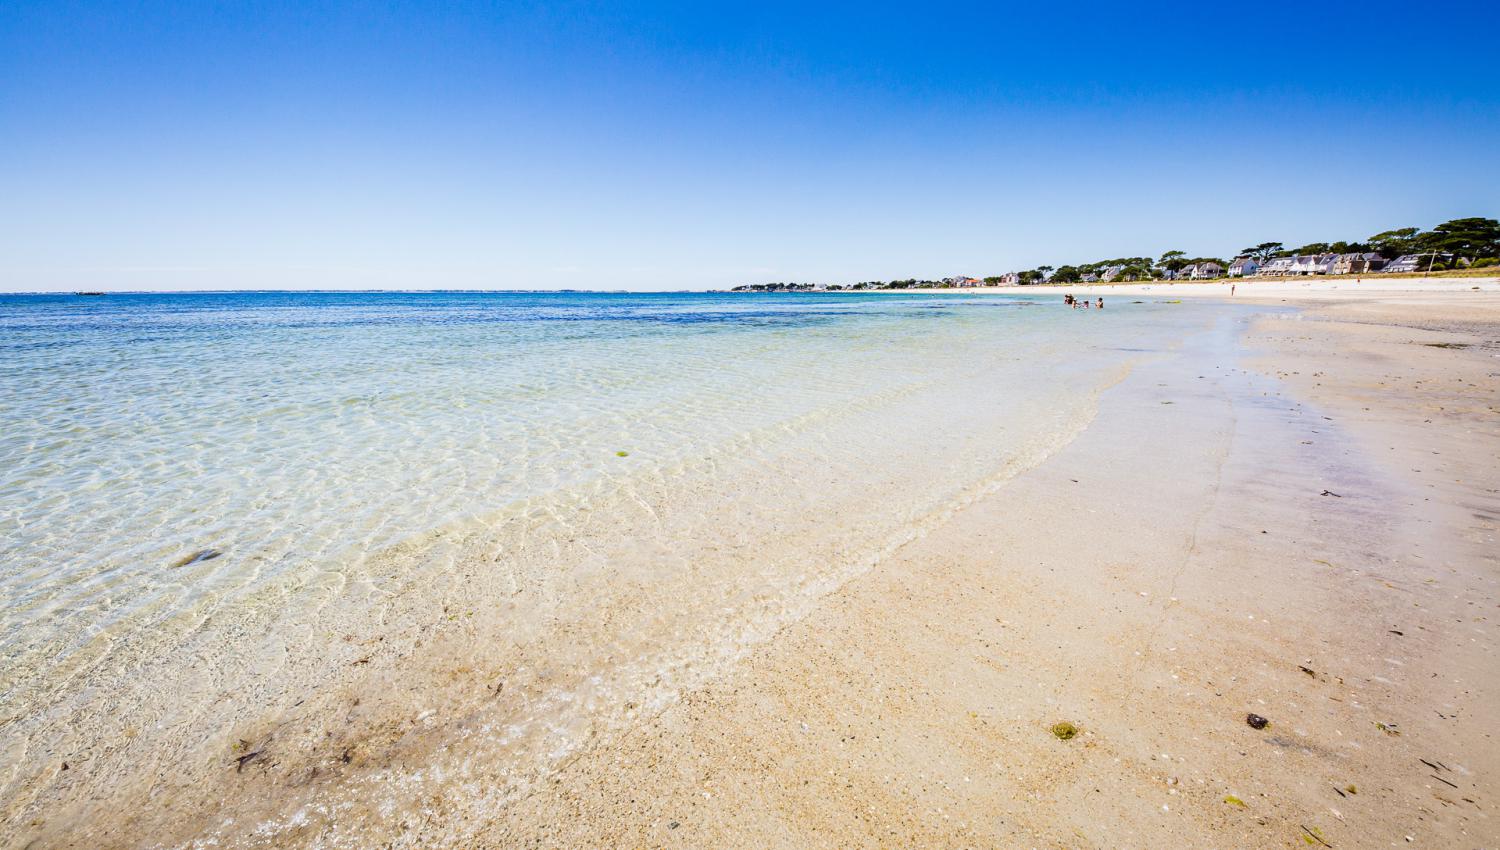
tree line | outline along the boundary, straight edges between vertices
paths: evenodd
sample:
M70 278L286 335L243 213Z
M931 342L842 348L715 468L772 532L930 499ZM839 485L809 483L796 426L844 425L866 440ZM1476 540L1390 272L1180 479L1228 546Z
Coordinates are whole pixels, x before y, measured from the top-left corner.
M1405 255L1432 256L1431 269L1439 270L1500 265L1500 220L1470 216L1445 222L1427 231L1414 227L1398 228L1380 232L1362 241L1317 242L1290 248L1279 242L1263 242L1242 249L1235 257L1249 257L1261 264L1278 257L1325 254L1375 253L1388 260ZM1127 257L1058 266L1045 265L1019 273L1020 283L1059 282L1076 282L1091 274L1097 275L1112 267L1122 267L1115 280L1144 280L1168 277L1191 265L1211 262L1227 269L1229 263L1218 257L1190 257L1183 251L1171 250L1154 259L1147 257ZM1000 283L1000 277L986 277L986 282Z
M1404 255L1421 255L1431 260L1423 265L1438 270L1500 266L1500 222L1493 218L1471 217L1447 221L1427 231L1411 226L1383 231L1360 241L1316 242L1288 249L1282 242L1261 242L1241 250L1235 257L1248 257L1263 265L1273 258L1302 255L1376 253L1388 261ZM1108 268L1121 267L1112 280L1133 281L1157 279L1173 276L1188 266L1211 262L1227 269L1229 263L1219 257L1190 257L1183 251L1171 250L1156 258L1145 256L1121 257L1059 266L1045 265L1017 273L1020 284L1079 282L1089 275L1102 275ZM910 278L886 281L865 281L847 286L833 285L822 287L809 283L783 283L755 284L736 287L734 291L806 291L816 289L843 290L948 288L954 285L953 281ZM983 278L984 284L1000 285L1005 279L997 275Z

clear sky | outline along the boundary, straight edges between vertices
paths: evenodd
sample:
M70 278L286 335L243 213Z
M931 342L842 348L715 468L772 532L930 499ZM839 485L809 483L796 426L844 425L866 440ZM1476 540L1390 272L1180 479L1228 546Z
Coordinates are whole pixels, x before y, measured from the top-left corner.
M188 3L0 1L0 290L442 287L696 289L778 280L837 282L999 272L1173 249L1220 257L1265 239L1304 244L1500 211L1500 2L1120 2L851 4L759 3Z

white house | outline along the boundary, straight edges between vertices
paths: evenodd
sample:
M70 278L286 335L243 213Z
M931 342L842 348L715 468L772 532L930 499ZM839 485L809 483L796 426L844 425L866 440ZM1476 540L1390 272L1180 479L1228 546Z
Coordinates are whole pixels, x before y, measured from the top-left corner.
M1410 254L1401 256L1384 266L1383 271L1389 273L1415 272L1424 271L1431 266L1432 254Z
M1020 285L1020 274L1017 272L1009 272L999 276L999 285L1005 286Z
M1195 280L1216 278L1224 276L1224 267L1214 262L1205 262L1186 266L1177 272L1176 278L1181 279L1191 279Z
M1333 264L1338 255L1327 253L1321 254L1299 255L1294 257L1290 273L1296 275L1318 275L1330 273Z
M1100 273L1100 280L1107 282L1112 281L1119 277L1124 270L1125 266L1116 264L1107 267Z
M1241 277L1252 276L1256 274L1260 267L1259 262L1251 257L1238 257L1230 265L1228 271L1228 275L1232 277Z

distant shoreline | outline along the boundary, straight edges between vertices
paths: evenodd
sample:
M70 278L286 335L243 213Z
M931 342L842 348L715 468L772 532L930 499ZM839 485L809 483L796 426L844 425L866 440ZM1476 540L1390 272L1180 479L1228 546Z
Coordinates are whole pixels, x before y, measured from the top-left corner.
M1337 292L1350 295L1404 292L1436 292L1500 291L1500 275L1472 276L1372 275L1362 276L1273 277L1269 278L1225 278L1195 281L1171 281L1163 280L1111 283L1095 282L1089 283L1037 284L934 289L831 290L823 292L834 295L876 293L888 294L937 293L1007 294L1024 293L1082 293L1102 295L1170 291L1175 295L1230 297L1232 286L1237 297L1282 296Z
M1428 273L1380 273L1336 275L1226 277L1204 280L1147 280L1143 281L1013 284L964 287L956 286L866 289L768 290L751 292L726 289L687 290L559 289L448 289L217 289L183 290L47 290L0 292L0 297L34 296L91 298L128 295L238 295L261 294L301 295L407 294L616 295L641 295L854 294L869 293L906 294L927 292L972 293L1097 290L1101 293L1127 291L1133 287L1172 286L1186 290L1245 284L1262 291L1267 287L1303 289L1329 283L1358 282L1362 285L1389 291L1402 288L1385 286L1390 283L1425 284L1405 289L1438 290L1448 284L1457 289L1477 285L1486 290L1500 282L1500 271L1488 267L1480 269L1451 270Z

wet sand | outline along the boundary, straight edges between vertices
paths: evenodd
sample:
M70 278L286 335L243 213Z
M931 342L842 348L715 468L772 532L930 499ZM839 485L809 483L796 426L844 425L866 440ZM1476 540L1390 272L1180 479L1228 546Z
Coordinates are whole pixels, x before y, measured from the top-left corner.
M827 598L813 614L778 634L727 676L565 766L543 789L473 830L465 846L831 847L1492 846L1500 839L1500 668L1494 631L1500 503L1500 303L1478 294L1457 304L1349 302L1214 330L1139 370L1105 397L1096 423L1063 451ZM1064 720L1082 731L1065 742L1048 730ZM436 801L428 835L444 834L442 804ZM1245 721L1252 712L1271 721L1259 731Z

